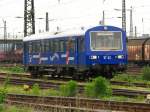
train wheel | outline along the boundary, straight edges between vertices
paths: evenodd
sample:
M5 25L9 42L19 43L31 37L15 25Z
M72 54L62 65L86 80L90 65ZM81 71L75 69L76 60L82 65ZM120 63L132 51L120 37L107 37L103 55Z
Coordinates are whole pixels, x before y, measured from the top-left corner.
M90 69L89 71L86 71L83 75L83 79L87 81L91 80L92 76L93 78L93 73Z
M50 74L52 78L54 78L56 74L57 73L53 72Z
M109 71L105 73L107 75L105 77L109 79L113 78L113 72L111 71Z
M39 71L37 67L29 67L28 69L31 74L31 77L34 78L38 78Z
M72 78L74 80L79 80L79 79L78 75L73 75Z
M31 77L34 78L38 78L38 74L35 72L31 72Z

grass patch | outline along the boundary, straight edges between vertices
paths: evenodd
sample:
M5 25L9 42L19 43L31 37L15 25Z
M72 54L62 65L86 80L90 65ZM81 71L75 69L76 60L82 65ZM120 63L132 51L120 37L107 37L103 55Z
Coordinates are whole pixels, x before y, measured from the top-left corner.
M114 89L125 89L139 91L145 91L150 92L150 88L137 87L133 86L123 86L115 85L111 85L111 88Z
M51 89L43 89L45 90L41 89L39 91L38 89L38 94L36 94L37 92L33 93L32 87L30 90L26 91L24 90L23 86L16 86L8 85L7 88L7 93L22 94L28 95L32 95L47 96L62 96L61 92L59 90ZM122 96L109 96L108 95L101 97L97 97L98 98L103 99L101 100L105 100L109 101L107 100L114 101L112 100L117 101L122 101L137 102L143 102L144 98L140 96L136 98L130 98ZM87 97L87 95L76 93L76 96L81 97ZM122 86L118 87L117 86L115 87L111 87L114 88L118 88L127 89L127 87L122 87ZM135 90L139 90L139 88L134 88ZM95 97L93 97L91 98L97 98ZM132 89L133 91L133 88L129 88ZM2 88L1 86L0 88Z
M23 67L17 66L13 66L15 67L0 67L0 72L13 73L25 73L25 71Z
M141 75L135 76L127 74L117 74L119 75L115 75L111 80L112 81L119 81L128 82L130 86L131 85L134 83L144 83L148 85L149 83L150 85L150 81L144 80L143 81L143 76Z
M9 77L8 75L4 82L1 88L0 89L0 104L2 105L4 102L6 98L7 93L7 89L9 81Z
M100 99L108 101L114 101L125 102L129 102L138 103L136 102L141 103L145 103L145 98L141 96L139 96L135 98L131 98L123 96L113 96L109 97L104 97Z
M128 74L118 74L114 76L111 80L114 81L124 81L130 83L141 83L150 84L150 67L148 66L146 66L142 68L142 74L140 75L134 76L136 75Z
M142 77L141 75L137 76L135 76L127 74L118 74L116 75L110 80L115 81L119 81L132 82L141 82L139 81L143 82Z
M32 88L32 94L37 95L39 95L41 90L40 91L39 83L38 85L37 83L33 85Z
M60 92L57 90L51 89L47 89L49 90L45 91L46 93L44 94L47 94L49 96L60 96Z
M9 85L7 87L7 93L20 94L32 95L47 96L59 96L60 95L60 91L52 89L39 89L39 87L35 84L31 87L29 88L31 89L26 90L24 89L24 85L21 86L20 84L19 86ZM1 85L0 90L4 88L2 87Z
M149 66L145 66L142 70L142 75L144 80L149 81L150 81L150 67Z
M12 106L4 105L0 105L0 112L32 112L35 111L31 108L27 107L20 107Z
M72 97L76 96L81 97L87 97L104 99L108 99L113 100L114 98L115 97L110 95L112 95L112 88L121 88L122 86L120 87L116 86L111 86L109 82L104 78L103 77L99 77L94 79L93 80L93 81L89 83L85 84L85 94L82 94L78 93L77 88L77 82L73 81L70 81L64 85L60 86L60 89L56 90L52 89L40 89L39 85L37 84L35 84L31 87L27 85L20 86L16 86L8 85L9 79L9 78L5 80L4 84L0 86L0 103L3 104L4 100L6 97L6 91L7 93L22 94L31 95L48 96L61 96ZM139 101L143 98L140 97L134 100ZM140 88L135 88L135 90L143 90ZM124 87L125 89L128 87ZM127 96L126 98L128 99ZM122 97L121 100L123 99ZM133 88L132 89L133 91Z

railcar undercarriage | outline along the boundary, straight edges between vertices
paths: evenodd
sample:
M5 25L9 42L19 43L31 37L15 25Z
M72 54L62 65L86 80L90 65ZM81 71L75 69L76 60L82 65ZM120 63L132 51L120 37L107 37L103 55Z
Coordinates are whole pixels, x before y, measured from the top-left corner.
M62 78L68 76L66 77L71 77L73 79L80 80L84 80L92 78L99 76L102 76L108 78L112 78L114 73L118 72L123 71L126 69L126 66L114 65L94 65L96 66L89 67L77 66L79 67L75 66L28 66L26 67L28 72L30 72L32 77L36 78L38 77L42 77L43 75L47 75L51 77L58 77Z

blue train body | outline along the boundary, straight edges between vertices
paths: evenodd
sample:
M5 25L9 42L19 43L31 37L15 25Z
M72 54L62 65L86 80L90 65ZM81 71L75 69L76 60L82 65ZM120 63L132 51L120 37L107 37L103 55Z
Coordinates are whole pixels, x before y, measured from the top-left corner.
M88 77L90 76L94 76L100 74L104 74L109 76L113 74L111 73L116 71L124 69L127 62L126 36L125 32L121 29L116 27L110 26L98 26L96 27L90 28L86 30L76 31L69 31L56 34L46 34L34 35L27 37L24 38L24 64L26 67L34 76L40 73L47 73L53 76L55 74L67 75L68 74L76 76L78 75L76 75L79 71L87 75L84 75ZM81 74L77 77L81 77L82 75Z

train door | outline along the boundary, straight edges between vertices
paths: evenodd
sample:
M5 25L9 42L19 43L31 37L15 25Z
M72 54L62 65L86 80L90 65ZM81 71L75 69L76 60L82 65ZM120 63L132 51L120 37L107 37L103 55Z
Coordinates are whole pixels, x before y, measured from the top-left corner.
M50 55L50 60L51 64L62 65L66 62L65 61L64 57L65 59L64 55L65 53L64 48L65 44L63 43L65 43L64 39L54 39L50 42L52 42L51 45L51 51L52 51Z
M69 37L69 39L67 39L66 46L66 64L75 65L77 64L76 53L76 39L75 38Z
M84 36L80 36L79 38L78 36L77 43L77 52L78 56L77 56L78 58L77 61L78 59L77 64L82 66L83 65L85 64L85 47Z
M25 42L24 45L24 64L32 64L32 42Z

